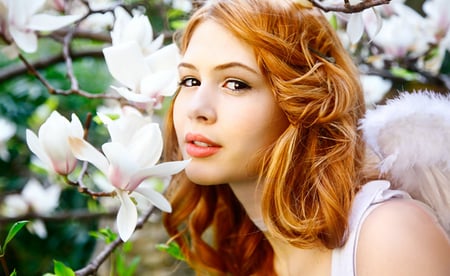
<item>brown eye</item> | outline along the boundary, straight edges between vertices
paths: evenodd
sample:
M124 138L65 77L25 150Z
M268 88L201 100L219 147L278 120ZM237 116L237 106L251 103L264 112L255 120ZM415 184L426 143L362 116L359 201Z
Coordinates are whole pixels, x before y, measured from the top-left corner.
M185 79L181 80L179 84L180 86L189 87L199 86L201 83L200 81L194 78L189 77L187 78L183 78Z
M250 86L244 82L236 80L229 80L225 82L223 86L224 87L233 91L236 91L250 89Z

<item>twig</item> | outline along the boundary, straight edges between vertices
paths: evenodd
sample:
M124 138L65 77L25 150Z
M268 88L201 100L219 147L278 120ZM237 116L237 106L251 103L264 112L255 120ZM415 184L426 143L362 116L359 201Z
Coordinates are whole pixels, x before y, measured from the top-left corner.
M20 216L12 217L8 217L0 216L0 225L3 225L11 223L22 220L32 220L39 219L45 221L54 222L72 220L90 220L96 218L114 218L117 214L117 210L112 210L104 212L92 212L85 210L77 210L73 211L59 212L48 215L40 215L35 213L31 213Z
M99 94L93 94L86 91L80 89L76 90L72 89L66 90L54 88L28 61L22 54L19 54L19 58L25 65L29 72L30 73L36 77L45 87L49 92L51 94L63 95L67 95L76 94L87 98L94 99L115 99L119 100L121 98L117 95Z
M389 4L391 0L367 0L354 5L351 5L348 0L344 0L344 4L342 5L324 5L318 1L316 0L309 0L313 5L326 12L335 11L333 12L351 13L355 13L377 6L387 4Z
M76 271L75 274L78 276L82 276L95 275L99 268L106 260L118 246L120 246L123 242L119 236L118 238L109 244L86 266ZM136 225L136 230L142 229L145 223L152 214L155 209L152 205L147 211L144 215L140 217Z

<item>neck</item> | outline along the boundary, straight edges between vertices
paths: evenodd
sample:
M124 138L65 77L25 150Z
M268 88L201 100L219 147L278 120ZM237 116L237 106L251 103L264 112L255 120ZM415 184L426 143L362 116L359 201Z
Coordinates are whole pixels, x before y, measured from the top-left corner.
M265 231L265 226L262 217L261 207L262 189L261 185L258 184L257 181L247 181L249 182L231 183L229 184L235 195L241 203L246 211L249 217L255 224L260 230Z
M275 253L274 264L277 275L287 276L294 275L329 275L331 270L331 250L320 248L304 249L293 246L285 241L275 238L268 233L262 218L261 204L262 194L262 186L255 181L251 181L243 183L231 183L229 184L235 195L242 204L248 215L258 228L263 232L270 243Z

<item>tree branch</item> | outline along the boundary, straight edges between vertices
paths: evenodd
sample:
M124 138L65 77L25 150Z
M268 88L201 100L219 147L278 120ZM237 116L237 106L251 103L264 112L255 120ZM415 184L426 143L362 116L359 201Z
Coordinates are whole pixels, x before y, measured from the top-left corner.
M118 238L109 244L93 259L91 261L87 266L76 271L75 274L78 276L82 276L95 275L100 267L118 246L124 243L119 236ZM152 205L139 219L136 225L136 230L142 229L145 223L155 210L155 209Z
M367 0L354 5L351 5L348 0L344 0L344 4L342 5L323 5L320 1L314 0L309 0L313 5L322 10L326 12L335 11L333 12L351 13L355 13L377 6L387 4L389 4L391 0Z

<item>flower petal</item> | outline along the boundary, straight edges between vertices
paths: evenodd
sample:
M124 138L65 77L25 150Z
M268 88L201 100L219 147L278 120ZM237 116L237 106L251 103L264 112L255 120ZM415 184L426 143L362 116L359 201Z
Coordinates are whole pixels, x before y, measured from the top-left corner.
M135 159L128 149L122 144L114 142L108 142L110 143L105 143L102 147L104 153L110 163L110 167L108 173L108 177L114 187L124 190L131 191L128 187L128 184L130 180L132 175L137 171L140 165Z
M131 146L131 153L136 157L136 161L140 164L140 168L152 166L156 164L160 158L162 153L163 147L163 140L161 131L159 125L156 123L150 123L145 125L136 131L132 137L131 141L129 142Z
M141 78L150 72L150 70L144 61L144 57L137 43L133 41L117 45L103 49L103 52L108 69L113 77L122 84L132 90L136 90L140 82Z
M177 72L177 66L179 62L180 57L178 48L177 48L176 44L172 43L156 51L149 56L144 59L152 72L157 72L160 70L173 70Z
M50 116L40 128L39 131L39 139L43 149L48 156L54 169L57 173L65 175L73 171L77 162L68 144L68 135L70 131L70 122L56 111L53 111Z
M50 167L51 167L51 162L48 156L43 149L41 145L38 137L31 130L27 129L26 132L26 138L27 144L30 150L45 164Z
M108 175L109 162L103 154L96 149L90 144L84 140L79 138L73 137L69 137L68 140L71 149L76 158L83 161L86 161L92 164L106 175Z
M351 43L357 43L361 38L363 34L364 30L364 26L362 17L361 13L354 13L356 14L351 14L347 26L347 33L349 37Z
M139 170L136 174L135 173L129 183L130 190L136 189L143 180L150 177L164 177L172 175L177 173L184 169L191 160L184 160L182 161L177 161L161 163L157 165Z
M116 87L112 86L112 88L118 92L121 96L130 101L140 103L146 103L154 101L154 99L148 95L144 94L137 93L128 89L124 87Z
M165 212L169 212L169 214L172 210L171 206L167 199L161 194L155 191L152 187L149 187L142 185L135 189L135 193L137 193L141 194L144 198L150 202L156 207L161 210Z
M71 119L72 119L70 123L70 131L69 136L80 138L83 138L84 134L84 129L79 118L75 115L77 114L72 114Z
M118 197L121 202L121 206L119 209L116 222L120 238L125 242L130 238L134 231L136 227L137 221L138 216L136 207L127 192L118 190L116 190Z
M28 53L32 53L36 52L37 48L37 36L34 32L21 30L13 26L10 26L9 30L12 37L17 46L18 47L24 51Z
M176 92L177 86L177 78L178 74L173 70L161 70L156 73L150 74L144 77L141 82L140 86L140 90L142 94L151 99L153 99L157 96L172 96Z
M32 16L29 20L27 27L32 30L43 31L51 31L59 29L63 27L71 24L82 17L79 15L74 15L56 16L48 14L37 14Z

